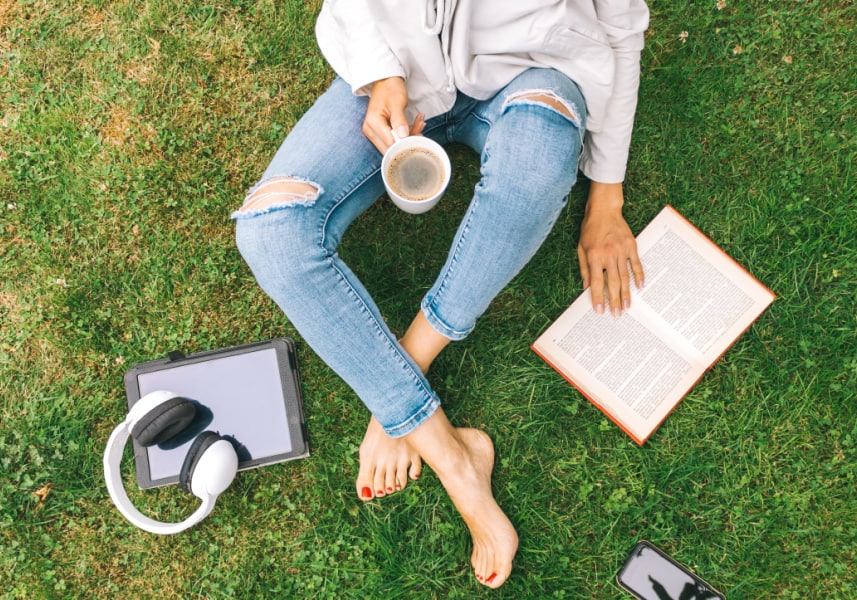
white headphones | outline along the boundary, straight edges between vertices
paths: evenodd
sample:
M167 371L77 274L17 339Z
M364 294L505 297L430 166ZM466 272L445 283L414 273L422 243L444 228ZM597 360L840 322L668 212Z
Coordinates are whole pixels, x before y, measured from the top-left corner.
M136 526L151 533L167 535L183 531L200 522L213 510L217 497L228 488L237 473L238 459L233 445L215 432L205 431L195 438L184 461L179 478L179 487L203 500L201 506L187 519L178 523L165 523L146 517L131 502L123 485L120 470L122 455L130 435L141 445L147 447L167 441L185 429L194 419L196 412L195 404L173 392L158 390L145 395L134 404L125 420L114 429L108 441L103 458L104 473L108 491L114 503L125 518Z

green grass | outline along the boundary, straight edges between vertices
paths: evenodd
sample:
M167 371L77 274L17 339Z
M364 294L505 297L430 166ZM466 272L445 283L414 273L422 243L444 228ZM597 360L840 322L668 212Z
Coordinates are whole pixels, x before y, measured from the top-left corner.
M311 36L319 2L228 0L217 2L0 0L0 577L0 596L12 598L281 598L622 598L613 577L635 541L648 537L735 598L854 598L857 543L857 353L855 349L857 90L857 10L849 0L761 1L651 2L652 20L644 55L641 95L626 188L628 221L637 232L668 202L675 206L775 292L779 299L712 369L646 445L640 449L528 349L531 342L581 290L575 251L586 190L583 182L540 253L494 303L470 338L445 350L430 374L455 424L485 428L497 445L495 493L520 533L521 545L511 580L496 593L482 589L468 571L469 538L454 509L431 474L394 497L365 506L354 495L358 445L368 416L351 391L315 356L256 285L234 246L230 215L289 129L332 77ZM122 519L106 495L100 457L108 434L125 413L122 375L131 364L180 348L189 352L283 336L297 338L313 457L241 474L206 522L183 535L165 538L140 533ZM477 159L461 148L451 149L457 175L441 209L414 218L381 201L352 228L341 252L370 287L394 330L404 329L436 272L478 175ZM180 519L196 504L173 488L131 494L151 515Z

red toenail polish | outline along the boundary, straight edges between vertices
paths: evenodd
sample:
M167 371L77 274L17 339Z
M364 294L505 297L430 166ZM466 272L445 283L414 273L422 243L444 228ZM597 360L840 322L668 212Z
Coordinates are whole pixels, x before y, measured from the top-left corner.
M371 498L372 494L371 489L368 487L363 487L361 493L363 498Z
M392 487L388 487L387 490L387 492L392 492L393 490L393 488Z
M494 580L497 575L496 573L492 573L485 581L486 583L490 583Z
M383 490L379 490L375 493L378 495L382 495L380 496L384 495L384 491Z

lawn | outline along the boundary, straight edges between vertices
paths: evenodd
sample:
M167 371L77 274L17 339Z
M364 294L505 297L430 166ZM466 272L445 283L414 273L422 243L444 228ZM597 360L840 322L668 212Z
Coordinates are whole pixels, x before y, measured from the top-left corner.
M575 252L588 184L580 181L554 231L534 259L496 300L469 339L448 347L429 376L454 424L483 428L497 445L494 493L521 535L511 580L498 591L484 590L469 572L470 541L466 529L431 471L398 495L365 505L356 498L357 449L369 415L346 385L323 364L256 284L235 248L231 215L294 123L333 78L311 34L320 1L0 0L0 573L3 598L624 598L613 577L638 539L654 541L733 598L855 598L857 553L857 339L855 335L857 152L857 8L851 0L650 2L652 13L626 191L626 217L636 233L669 202L777 294L778 299L703 378L644 447L639 447L528 349L530 344L582 289ZM191 353L283 336L297 340L312 457L239 474L206 522L178 536L160 537L138 531L119 515L106 493L100 459L109 433L127 412L122 377L131 365L180 349ZM344 241L340 252L371 290L394 331L403 331L440 265L479 172L476 156L453 146L454 181L441 206L423 216L406 215L383 198L359 220ZM172 487L130 494L149 515L180 521L197 503ZM124 460L128 486L134 488L130 450Z

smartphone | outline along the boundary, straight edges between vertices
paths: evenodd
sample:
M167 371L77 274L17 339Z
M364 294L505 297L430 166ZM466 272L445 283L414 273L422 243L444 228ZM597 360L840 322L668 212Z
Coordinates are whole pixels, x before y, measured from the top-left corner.
M726 600L723 595L694 573L648 541L639 542L630 553L624 565L616 576L618 585L640 600Z

